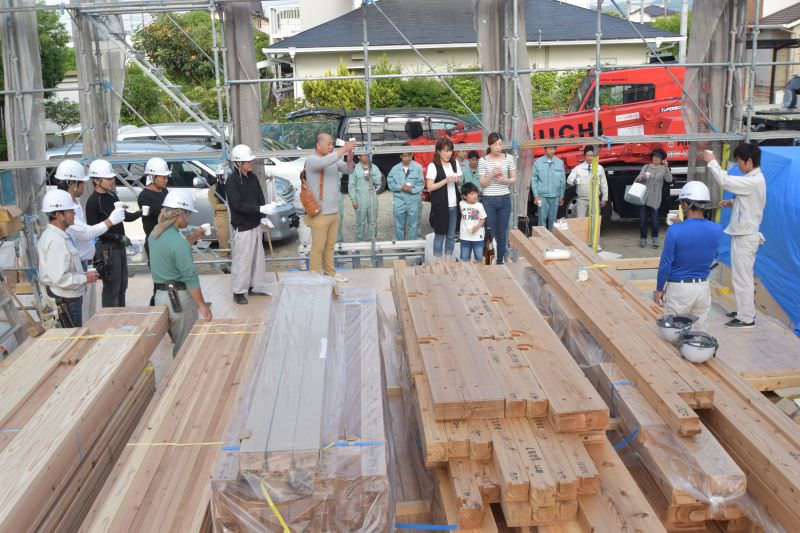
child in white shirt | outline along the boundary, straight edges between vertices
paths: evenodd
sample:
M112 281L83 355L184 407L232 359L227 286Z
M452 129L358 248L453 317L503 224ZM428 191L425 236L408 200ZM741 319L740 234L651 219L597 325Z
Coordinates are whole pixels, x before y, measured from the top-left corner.
M461 187L462 200L458 203L461 217L460 224L460 255L461 261L468 262L473 256L475 261L482 261L485 234L484 227L487 216L484 206L478 201L479 193L478 187L474 183L468 182Z

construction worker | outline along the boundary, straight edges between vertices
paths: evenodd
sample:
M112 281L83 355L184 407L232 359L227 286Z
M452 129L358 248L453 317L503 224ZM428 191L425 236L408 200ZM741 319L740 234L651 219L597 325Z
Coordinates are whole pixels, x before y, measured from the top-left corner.
M124 226L122 221L109 228L107 232L100 236L95 253L94 264L103 282L102 307L122 307L126 305L125 298L128 282L128 270L126 249L130 242L125 234ZM86 205L86 217L89 225L95 225L108 218L116 208L115 204L119 199L115 192L115 180L116 174L108 160L97 159L89 165L89 176L94 184L94 191L90 196ZM141 211L132 213L125 211L124 222L131 222L141 217Z
M275 213L275 205L267 204L257 175L253 171L253 162L256 158L250 147L242 144L233 147L230 153L230 158L233 168L225 183L225 191L234 232L231 247L232 263L231 267L233 298L236 304L244 305L248 303L247 295L261 294L269 295L266 273L261 220L263 216Z
M377 197L372 189L381 187L382 181L382 174L375 164L370 165L369 156L363 153L359 158L359 163L350 177L348 185L348 193L356 214L356 237L358 241L372 240L376 235L376 226L370 225L374 220L377 224Z
M137 202L142 212L142 224L145 235L145 242L144 246L147 258L148 269L150 265L149 236L158 221L163 202L168 193L167 188L170 170L165 160L157 156L147 161L145 166L146 186L138 196ZM154 306L155 289L148 305Z
M473 183L478 187L479 193L483 191L480 182L480 175L478 169L480 155L476 150L468 151L466 160L461 165L464 183Z
M230 226L225 187L225 176L220 174L214 184L209 188L208 197L210 203L214 211L214 223L216 230L217 240L219 249L230 250ZM227 251L218 253L224 257L228 255Z
M199 313L204 320L212 321L212 313L209 304L205 302L193 260L190 242L180 234L179 230L187 227L192 213L196 213L193 196L190 192L181 190L172 190L164 198L158 221L148 238L152 256L150 262L151 273L156 291L155 304L168 307L169 323L169 333L174 343L173 357L177 354L196 320Z
M395 165L390 171L387 178L387 186L393 193L393 203L395 234L395 240L405 240L406 230L406 224L408 228L407 238L415 241L418 237L419 216L421 205L421 194L424 187L423 169L419 163L413 161L413 154L408 152L401 154L401 162Z
M591 191L592 163L595 153L593 146L586 146L584 149L584 161L572 169L567 179L567 186L577 186L576 211L576 217L587 217L589 210ZM601 208L606 206L608 198L608 186L604 168L598 162L599 196L600 202L599 204Z
M80 199L83 194L85 183L90 178L85 174L83 165L76 160L64 160L58 166L55 173L55 179L59 181L58 188L69 193L74 203L74 223L68 227L67 234L72 238L85 271L89 262L93 259L95 252L95 246L94 241L109 230L113 226L122 222L125 216L125 209L116 207L105 220L91 226L87 225Z
M712 151L704 150L704 157L711 175L719 187L734 194L734 200L722 200L719 205L724 208L732 208L730 221L725 231L731 238L731 259L732 281L737 307L736 311L728 314L731 320L726 323L726 327L737 329L755 328L754 265L758 249L765 239L759 230L766 204L766 182L760 168L761 149L754 143L742 143L735 150L733 155L743 176L732 176L721 169Z
M98 276L96 271L84 272L78 251L72 238L68 235L67 230L75 221L75 201L66 191L56 189L46 193L43 199L42 210L48 217L48 225L42 234L37 245L40 281L45 285L47 293L55 302L61 327L82 327L82 307L83 293L87 284L97 282Z
M684 222L671 225L667 232L658 272L655 302L664 307L667 314L694 315L699 318L692 328L701 331L705 331L706 321L711 305L711 295L708 280L710 269L716 257L723 230L720 225L704 218L704 212L710 201L710 193L708 187L700 181L689 181L681 190L678 198L685 217Z
M535 160L531 184L534 201L538 208L538 226L545 226L547 230L551 230L558 215L558 208L564 204L565 183L565 168L562 160L555 155L556 150L555 146L546 146L545 155Z

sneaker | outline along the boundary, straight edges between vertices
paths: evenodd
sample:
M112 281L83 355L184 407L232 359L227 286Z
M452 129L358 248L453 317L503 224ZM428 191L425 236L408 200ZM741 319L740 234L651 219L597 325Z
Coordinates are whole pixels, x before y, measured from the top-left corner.
M735 311L730 312L726 313L726 317L731 318L736 318L737 314L737 312Z
M659 248L660 244L659 239L657 238L653 238L651 242L652 248L656 249Z
M640 238L639 245L640 248L644 248L647 244L647 239L644 238Z
M742 321L738 319L733 319L725 324L726 328L739 329L751 329L755 327L755 321L748 323Z
M337 273L334 277L335 280L340 283L346 283L350 280L348 278L342 275L338 274Z
M235 303L240 305L244 305L248 304L248 300L245 294L234 294L233 298Z
M252 295L259 296L269 296L269 294L261 292L256 292L255 292L252 288L248 289L248 295L254 296Z

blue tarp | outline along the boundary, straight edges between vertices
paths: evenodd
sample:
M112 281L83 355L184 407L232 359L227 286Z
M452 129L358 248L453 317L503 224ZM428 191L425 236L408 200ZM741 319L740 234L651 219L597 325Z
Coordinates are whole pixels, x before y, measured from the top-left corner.
M761 168L766 180L767 194L767 203L760 229L766 240L756 256L755 273L772 296L783 309L795 326L795 334L800 335L800 147L762 147ZM730 237L724 234L719 253L722 263L730 265ZM731 209L723 209L721 221L725 228L729 222ZM729 174L733 175L742 175L735 164ZM731 193L725 193L725 198L732 198Z

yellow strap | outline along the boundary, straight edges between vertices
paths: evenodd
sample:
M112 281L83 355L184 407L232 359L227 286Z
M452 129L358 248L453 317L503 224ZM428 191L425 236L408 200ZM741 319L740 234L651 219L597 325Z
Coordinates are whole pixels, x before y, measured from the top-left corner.
M237 330L235 331L208 332L204 333L191 333L187 336L207 336L228 335L250 335L256 333L256 331L250 330L251 331L243 330Z
M723 146L721 160L720 164L722 169L726 169L730 158L730 144L726 142ZM714 218L715 222L720 223L721 221L721 217L722 209L716 208L714 214ZM723 192L721 189L719 199L721 202Z
M590 212L591 244L594 253L597 253L599 244L599 167L599 154L595 154L592 161L591 169L592 171L590 183Z
M278 520L283 529L283 533L291 533L291 529L290 529L280 513L277 507L274 503L269 494L266 486L262 480L260 483L260 489L265 500L268 504L270 508Z

